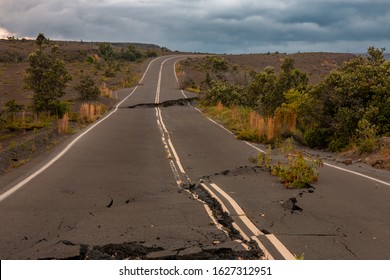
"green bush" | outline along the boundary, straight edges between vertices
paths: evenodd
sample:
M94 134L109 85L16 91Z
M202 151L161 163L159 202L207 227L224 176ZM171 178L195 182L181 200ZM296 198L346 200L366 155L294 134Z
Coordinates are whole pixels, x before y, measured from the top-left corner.
M328 136L328 130L325 128L317 128L313 129L307 128L304 132L303 136L305 144L312 148L327 148L329 143L327 142Z
M237 135L237 139L247 141L253 142L255 143L262 142L259 136L259 134L257 130L255 129L243 129L239 131Z
M247 106L247 98L244 87L238 85L230 84L226 82L215 80L211 81L211 88L207 92L205 96L205 101L206 105L215 106L220 101L224 106Z
M357 137L357 145L359 153L363 154L366 153L370 153L374 151L378 146L378 141L376 133L376 129L375 126L370 124L367 120L363 118L363 119L359 121L358 126L357 133L356 131Z
M310 186L310 184L318 180L319 174L317 168L322 166L322 162L317 159L305 159L302 153L298 152L289 155L286 163L279 162L278 164L271 167L271 173L276 176L280 178L285 186L289 188L291 187L302 188Z
M65 101L54 101L52 105L52 112L54 112L57 117L61 118L63 117L65 113L70 112L70 107L71 107L69 102Z
M288 188L302 188L310 186L310 184L318 180L319 176L318 168L323 165L322 161L318 159L308 158L305 159L302 153L293 149L292 145L291 140L285 143L284 150L281 146L281 150L288 151L287 162L283 162L279 161L276 165L272 163L272 159L271 152L272 154L271 146L268 146L266 153L259 153L257 159L257 165L271 171L271 174L280 178L282 183Z
M357 141L358 148L366 152L374 148L375 144L372 137L365 137L361 138L359 124L364 119L368 121L371 125L375 127L376 135L374 138L384 136L390 134L390 62L384 60L384 49L380 50L370 46L365 57L359 56L346 63L341 67L333 70L323 82L311 90L311 94L314 98L315 102L313 105L318 114L312 116L312 121L320 128L328 131L325 142L329 143L328 148L332 151L340 151L350 146Z
M75 88L79 95L81 99L86 100L96 100L99 98L100 94L100 90L96 83L96 81L89 75L85 75L81 77L80 82Z

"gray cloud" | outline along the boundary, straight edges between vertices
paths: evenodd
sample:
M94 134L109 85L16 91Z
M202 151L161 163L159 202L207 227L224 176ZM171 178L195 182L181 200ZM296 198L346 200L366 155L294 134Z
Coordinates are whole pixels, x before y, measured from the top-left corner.
M18 37L35 37L39 32L43 32L49 37L55 39L64 39L100 41L124 41L154 43L173 49L194 51L232 53L276 51L294 52L299 51L340 51L363 52L371 45L382 47L390 46L390 35L386 27L390 25L390 2L386 0L269 0L262 1L238 0L188 0L184 1L174 0L102 0L98 1L76 0L45 0L20 0L14 1L0 2L0 29L4 29Z

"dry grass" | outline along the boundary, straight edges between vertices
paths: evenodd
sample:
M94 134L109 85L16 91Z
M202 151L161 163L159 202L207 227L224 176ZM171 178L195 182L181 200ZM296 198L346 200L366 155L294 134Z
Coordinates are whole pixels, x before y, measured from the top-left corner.
M224 110L224 105L219 101L216 106L217 111L220 113Z
M265 142L269 143L274 141L277 137L292 135L296 132L296 123L297 119L295 111L278 110L273 117L265 117L253 110L247 108L237 107L232 107L230 108L225 106L219 101L216 106L204 108L208 114L216 119L233 131L237 133L239 139L247 140L255 142Z
M57 122L58 128L58 133L61 135L67 134L69 131L69 116L68 112L64 114L64 115L60 120L59 118Z
M107 87L106 83L103 83L101 87L100 88L101 96L108 98L112 98L112 94L113 94L112 90L111 90Z
M276 112L274 117L268 117L266 118L254 111L251 111L249 117L249 122L250 128L257 130L259 135L260 139L265 138L268 142L272 140L276 137L278 137L284 134L292 134L296 132L296 122L297 120L296 113L292 111L288 112L284 112L278 111Z
M104 108L102 104L100 103L92 103L94 104L83 103L80 108L79 115L79 119L82 124L95 122L94 121L96 120L101 117L101 116L104 112Z

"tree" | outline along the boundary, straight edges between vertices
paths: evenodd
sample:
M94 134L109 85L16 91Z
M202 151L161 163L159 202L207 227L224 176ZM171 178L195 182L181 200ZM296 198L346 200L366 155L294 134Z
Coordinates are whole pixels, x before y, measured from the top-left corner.
M207 105L215 105L219 102L226 106L247 106L247 97L245 92L245 88L242 86L231 84L227 82L222 81L218 80L211 80L211 88L207 92L205 96L205 101Z
M316 101L315 107L318 113L312 121L318 123L322 131L326 131L327 141L331 150L341 150L348 146L351 142L356 142L361 135L362 127L375 127L375 132L380 136L385 136L390 134L390 63L385 61L383 53L384 49L379 50L373 47L369 47L366 57L359 56L333 71L328 76L322 83L314 88L311 93Z
M43 111L55 113L60 98L65 94L65 90L68 82L72 79L67 70L63 61L58 56L58 47L53 47L52 52L46 52L44 44L46 40L42 32L37 38L38 49L29 55L29 62L30 66L26 71L25 83L27 88L34 91L33 100L33 108L35 112L43 112Z
M24 107L24 106L20 104L14 99L11 100L10 100L5 104L6 110L6 111L9 116L8 118L9 118L13 121L15 117L15 114L22 111Z
M272 67L268 67L259 73L255 75L249 87L250 96L254 98L257 96L258 110L262 115L269 116L274 115L275 110L285 102L285 93L291 89L295 89L302 91L306 89L308 83L308 79L307 75L299 70L294 68L294 60L291 58L286 58L281 65L281 72L277 75Z
M141 60L144 56L144 54L134 46L128 46L128 48L126 50L122 48L121 50L120 57L121 59L129 61L134 61Z
M273 67L266 67L264 70L257 74L255 74L251 83L249 86L249 95L253 101L258 110L262 115L267 116L273 115L276 108L280 105L277 101L278 96L276 92L276 88L277 76Z
M113 49L110 43L101 43L97 46L99 47L99 52L104 59L108 60L114 57L115 54Z
M82 76L80 82L75 88L78 92L80 97L85 100L97 100L100 94L100 91L94 79L89 75L84 75L86 76Z

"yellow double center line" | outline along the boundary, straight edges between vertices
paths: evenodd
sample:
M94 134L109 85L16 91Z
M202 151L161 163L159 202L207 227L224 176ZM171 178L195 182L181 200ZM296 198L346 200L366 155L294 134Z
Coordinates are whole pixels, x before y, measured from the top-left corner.
M201 183L202 187L215 199L220 203L223 211L227 213L232 217L236 217L246 226L247 230L245 232L237 223L233 222L233 226L247 242L254 241L263 252L266 259L274 259L274 258L264 245L259 241L258 236L265 236L282 256L287 260L295 260L295 258L289 250L272 234L265 234L259 230L247 216L243 210L234 199L230 196L218 186L212 182L210 185L212 189L204 183ZM180 185L181 181L181 177L177 169L179 169L181 175L189 179L182 165L178 155L169 136L169 133L163 121L160 108L156 107L156 113L157 121L162 137L162 141L167 151L168 157L171 162L171 168L176 178L177 184ZM161 63L156 92L155 103L160 103L161 82L162 72L164 64L169 60L176 58L177 57L172 57L166 59ZM235 211L229 211L225 204L216 193L222 196L229 204L229 206ZM210 217L217 226L219 228L212 214L212 211L206 207L206 211Z

